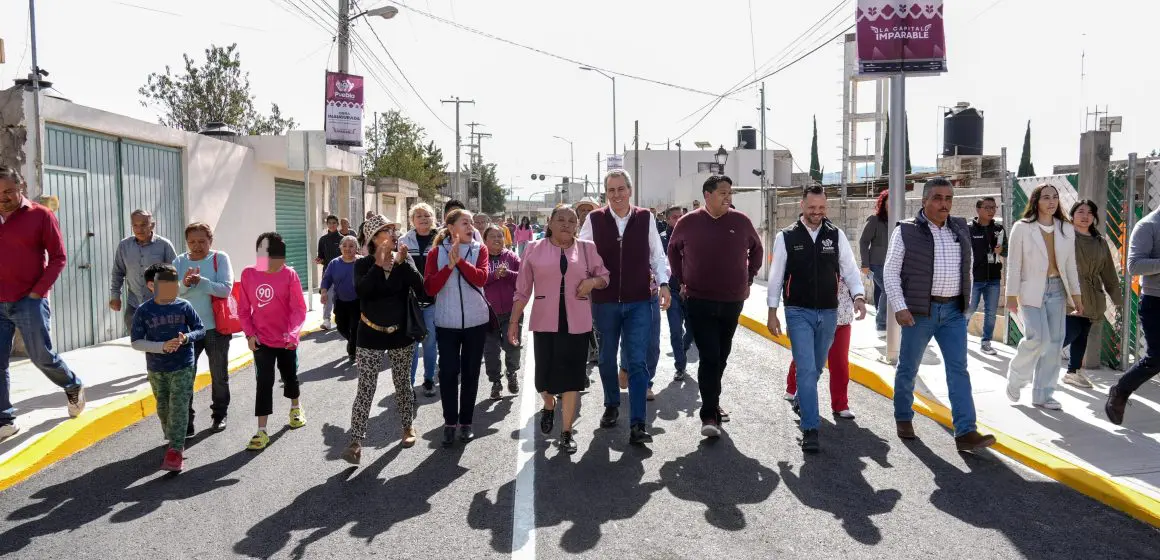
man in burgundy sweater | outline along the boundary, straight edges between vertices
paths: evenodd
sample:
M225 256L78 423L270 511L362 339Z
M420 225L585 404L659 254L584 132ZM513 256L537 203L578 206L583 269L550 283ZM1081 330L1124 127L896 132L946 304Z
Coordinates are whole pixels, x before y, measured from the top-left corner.
M720 406L721 382L740 314L754 278L760 269L763 250L761 241L750 219L744 213L731 209L732 181L729 177L713 175L703 184L704 206L682 217L677 223L669 239L668 259L674 276L681 278L688 323L699 352L698 380L702 403L700 414L702 425L701 434L707 437L719 437L721 420L728 417Z
M606 409L600 420L601 427L614 427L618 421L621 398L618 376L617 352L623 346L622 365L627 370L630 407L630 444L644 444L652 441L646 422L646 412L649 377L646 351L651 337L652 306L658 305L662 311L668 309L670 301L668 264L661 239L650 210L631 205L632 184L629 174L625 170L613 169L605 175L604 183L608 205L591 212L580 230L580 239L593 241L610 274L609 284L605 289L592 291L594 319L601 338L599 365ZM656 293L652 292L651 284L654 278L659 287Z
M66 265L66 255L57 219L51 210L24 197L26 184L16 169L0 166L0 442L14 435L20 430L15 422L14 409L10 401L9 362L15 332L19 330L31 362L66 393L69 415L76 418L85 407L82 383L51 347L48 293Z

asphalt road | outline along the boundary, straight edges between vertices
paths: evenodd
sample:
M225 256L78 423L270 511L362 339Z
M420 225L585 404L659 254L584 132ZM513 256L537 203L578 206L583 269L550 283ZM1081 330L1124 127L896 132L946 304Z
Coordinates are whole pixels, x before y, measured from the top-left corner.
M439 447L441 416L437 400L420 397L420 443L406 451L396 445L400 434L389 376L381 376L361 468L339 460L356 385L356 372L344 365L342 343L334 332L306 338L299 352L308 425L294 432L284 428L288 402L277 396L270 448L258 454L243 449L253 429L253 370L234 375L231 426L222 434L203 432L189 443L186 471L176 477L157 471L164 444L155 418L144 421L0 494L0 555L31 559L74 558L497 558L515 556L617 558L1077 558L1160 558L1160 532L992 453L958 454L948 433L930 420L915 418L921 441L903 444L894 436L890 402L854 384L849 390L856 421L822 420L822 454L805 458L796 445L797 427L782 394L789 352L739 328L722 401L732 414L725 438L707 444L700 438L696 380L672 384L672 359L663 355L650 415L656 442L649 448L630 448L625 424L608 431L596 426L603 398L597 385L582 400L589 407L577 425L579 452L568 458L535 431L531 441L521 441L520 396L490 402L484 383L476 419L477 441L447 451ZM196 398L203 430L208 420L208 391ZM521 448L531 459L517 470ZM530 352L525 352L525 373L531 369ZM538 398L524 410L539 410ZM528 485L517 492L517 477Z

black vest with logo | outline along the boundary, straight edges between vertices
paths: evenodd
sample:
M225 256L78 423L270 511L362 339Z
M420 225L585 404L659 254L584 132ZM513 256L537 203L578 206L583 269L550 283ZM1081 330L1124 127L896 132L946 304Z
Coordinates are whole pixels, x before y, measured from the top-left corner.
M782 231L787 257L783 290L784 305L812 309L836 309L838 305L838 279L840 274L839 245L840 230L828 220L823 220L815 242L806 226L799 220Z

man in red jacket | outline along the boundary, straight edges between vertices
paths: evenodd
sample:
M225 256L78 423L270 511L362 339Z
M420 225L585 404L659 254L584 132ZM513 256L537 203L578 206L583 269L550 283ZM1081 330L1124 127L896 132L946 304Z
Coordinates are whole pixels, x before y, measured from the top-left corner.
M702 403L702 435L713 438L720 436L720 423L729 417L720 406L721 381L742 307L749 294L749 288L760 268L763 250L761 241L749 218L744 214L731 208L732 181L729 177L713 175L703 184L704 206L682 217L675 225L668 243L668 259L674 276L681 279L684 303L689 325L699 352L698 380Z
M49 209L26 198L24 194L27 185L16 169L0 166L0 442L14 435L20 430L15 422L14 409L10 400L9 363L15 332L19 330L31 362L52 381L65 390L70 416L76 417L83 411L85 404L82 382L51 348L49 303L46 296L66 265L66 256L57 219Z

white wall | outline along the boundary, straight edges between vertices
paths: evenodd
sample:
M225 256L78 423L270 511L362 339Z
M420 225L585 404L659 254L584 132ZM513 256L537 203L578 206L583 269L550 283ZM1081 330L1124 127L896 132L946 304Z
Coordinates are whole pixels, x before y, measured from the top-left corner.
M665 150L640 150L640 177L634 177L639 193L641 207L666 207L674 204L689 205L692 201L701 199L700 190L701 184L710 174L698 172L698 163L713 163L716 150L693 150L689 151ZM725 174L733 179L735 186L760 186L759 178L751 172L761 167L762 152L758 150L731 150L725 168ZM793 163L791 153L783 150L766 150L764 154L767 176L771 185L790 186ZM631 175L635 169L635 153L629 150L624 157L624 167Z

